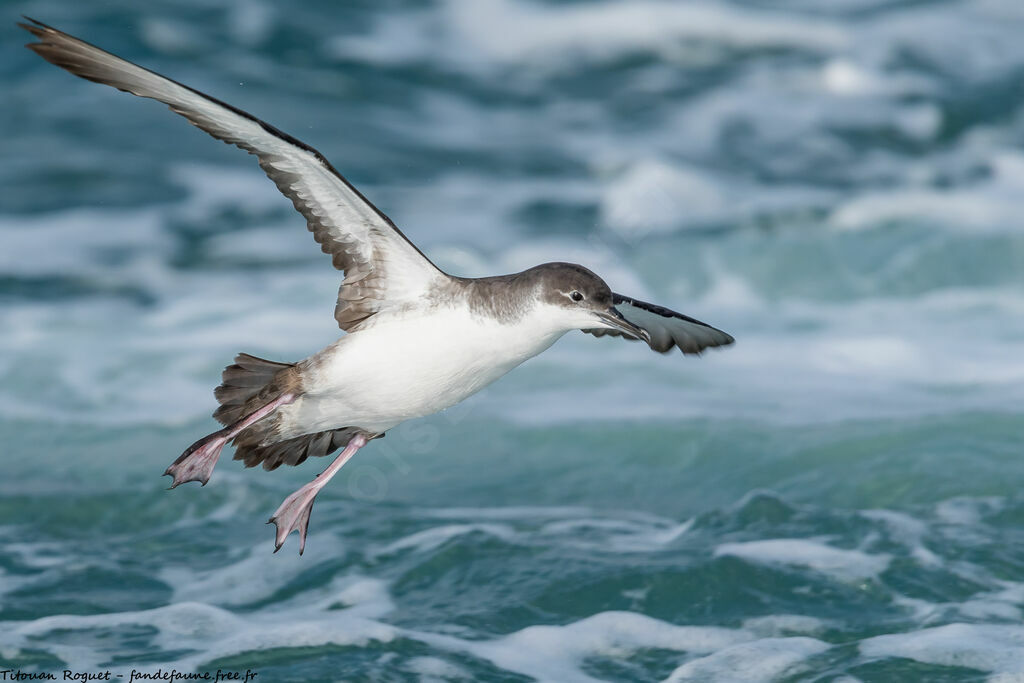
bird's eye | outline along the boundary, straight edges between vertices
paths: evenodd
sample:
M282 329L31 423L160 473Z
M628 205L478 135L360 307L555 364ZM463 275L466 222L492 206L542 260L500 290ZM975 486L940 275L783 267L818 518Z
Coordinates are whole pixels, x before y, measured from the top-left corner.
M582 293L577 290L573 290L570 294L572 300L577 302L582 301L584 297Z

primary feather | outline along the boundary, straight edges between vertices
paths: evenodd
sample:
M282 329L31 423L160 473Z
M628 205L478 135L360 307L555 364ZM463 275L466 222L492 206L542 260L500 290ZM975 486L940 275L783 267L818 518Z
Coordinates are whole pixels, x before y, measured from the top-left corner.
M48 61L80 77L161 102L210 135L254 154L267 175L306 219L309 230L336 267L346 274L338 293L335 316L340 328L350 332L376 314L418 300L438 279L447 278L397 228L392 221L355 189L320 153L313 148L244 111L128 61L33 19L31 24L19 24L40 40L27 46Z

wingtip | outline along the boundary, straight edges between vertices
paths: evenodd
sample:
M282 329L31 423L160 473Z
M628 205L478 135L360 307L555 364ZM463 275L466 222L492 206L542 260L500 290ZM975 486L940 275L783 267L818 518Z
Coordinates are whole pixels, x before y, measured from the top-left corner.
M56 30L43 23L29 17L22 15L25 20L32 23L16 22L17 26L25 30L38 40L37 42L31 42L24 45L27 48L39 53L39 48L45 44L45 35L49 32L53 32Z
M19 21L15 23L20 27L30 32L34 33L43 30L52 28L48 25L24 14L20 16L26 21L25 22Z

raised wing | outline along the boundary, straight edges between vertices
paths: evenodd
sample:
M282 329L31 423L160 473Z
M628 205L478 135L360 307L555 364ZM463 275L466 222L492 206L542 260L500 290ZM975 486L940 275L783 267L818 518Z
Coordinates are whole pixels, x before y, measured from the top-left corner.
M676 346L685 354L698 354L706 348L724 346L734 343L734 338L728 334L702 322L666 308L613 293L613 305L628 321L647 331L651 337L649 345L655 351L666 353ZM588 329L582 331L597 336L619 336L631 340L638 340L634 337L611 329Z
M31 24L19 24L41 41L26 45L44 59L78 76L167 104L172 110L216 138L239 147L256 156L264 171L307 221L308 227L324 252L331 255L334 266L345 273L334 313L340 327L350 332L377 312L418 299L439 279L447 277L414 246L389 219L348 182L318 151L276 128L239 109L120 58L51 27L26 17Z

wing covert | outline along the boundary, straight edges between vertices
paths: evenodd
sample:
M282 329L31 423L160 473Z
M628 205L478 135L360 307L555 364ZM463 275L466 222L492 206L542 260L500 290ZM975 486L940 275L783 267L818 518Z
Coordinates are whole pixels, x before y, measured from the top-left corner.
M317 150L242 110L123 59L51 27L26 17L31 24L19 24L41 41L26 45L44 59L78 76L167 104L169 108L212 136L255 155L262 169L307 221L307 226L325 253L331 255L334 267L345 272L334 313L340 327L349 332L379 311L419 298L437 279L447 277L420 252L389 219L344 178Z

